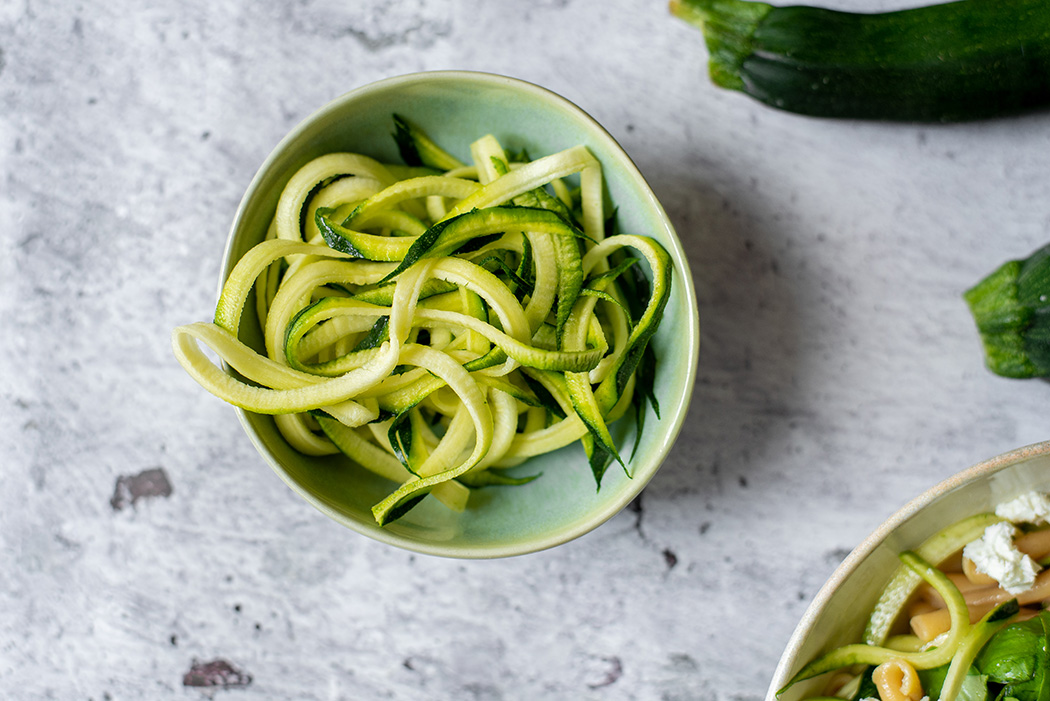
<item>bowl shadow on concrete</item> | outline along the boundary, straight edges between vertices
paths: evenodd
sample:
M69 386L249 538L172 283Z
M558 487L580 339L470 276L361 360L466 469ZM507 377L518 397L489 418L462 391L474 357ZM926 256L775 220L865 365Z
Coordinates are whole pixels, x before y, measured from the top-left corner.
M730 492L748 488L749 479L766 465L767 448L789 429L798 389L800 322L796 301L803 281L782 276L778 266L775 241L784 236L771 226L775 218L754 190L754 182L712 181L676 174L660 175L667 170L641 161L641 172L658 174L647 179L675 226L690 263L700 311L700 360L690 408L677 443L642 495L660 499L703 499L709 509L713 501ZM637 512L642 507L637 502L631 506Z

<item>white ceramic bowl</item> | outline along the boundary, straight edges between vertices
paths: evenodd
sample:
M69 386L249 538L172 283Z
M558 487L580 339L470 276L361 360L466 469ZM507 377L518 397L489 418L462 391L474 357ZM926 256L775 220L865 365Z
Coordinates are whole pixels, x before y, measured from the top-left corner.
M940 483L906 505L878 528L843 561L815 597L795 630L777 667L766 695L767 701L777 701L776 691L784 686L801 667L820 654L844 644L859 641L871 610L899 564L898 553L918 546L930 536L956 522L973 515L994 510L996 505L1031 490L1050 491L1050 445L1050 441L1024 447L984 461ZM797 683L779 697L779 701L794 701L820 693L824 678Z
M604 128L571 102L538 86L503 76L465 72L431 72L391 78L351 91L318 110L286 136L262 165L243 198L231 230L224 261L222 281L247 250L263 238L282 187L297 169L318 155L339 151L363 153L388 162L401 162L392 134L394 112L418 124L437 142L467 160L470 142L490 132L510 150L526 149L534 158L584 143L602 164L605 182L623 232L651 236L667 249L674 263L672 291L661 326L652 341L659 360L655 388L663 419L649 413L630 479L615 465L608 470L598 492L580 445L531 459L517 471L543 476L526 486L478 490L466 512L457 514L428 499L399 520L383 528L377 526L369 509L396 486L340 458L312 458L297 453L282 439L270 417L241 412L243 426L267 463L298 494L333 519L378 541L429 554L465 558L484 558L517 555L555 546L589 532L622 510L643 488L663 462L682 426L695 378L699 339L697 304L688 262L668 217L633 162ZM240 335L248 343L259 347L259 329L246 321ZM613 425L621 445L632 445L623 420Z

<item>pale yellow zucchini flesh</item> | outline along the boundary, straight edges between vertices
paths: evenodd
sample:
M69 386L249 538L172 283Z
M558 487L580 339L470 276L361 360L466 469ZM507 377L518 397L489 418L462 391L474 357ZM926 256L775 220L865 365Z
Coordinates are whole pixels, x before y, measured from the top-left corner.
M471 144L468 162L462 163L408 121L395 117L396 137L406 164L382 163L361 154L339 153L319 157L292 174L277 204L267 236L235 265L222 289L213 321L187 324L173 330L172 343L178 361L207 391L245 411L273 415L288 444L307 455L338 454L392 482L389 495L371 509L378 525L389 524L430 494L451 509L464 510L472 488L522 484L533 479L507 470L530 458L582 441L598 486L608 463L621 459L608 426L635 405L637 417L652 393L655 353L650 343L669 297L672 266L667 252L644 232L610 236L600 162L580 145L532 160L510 156L494 136L486 135ZM238 337L247 308L262 332L262 347L250 347Z

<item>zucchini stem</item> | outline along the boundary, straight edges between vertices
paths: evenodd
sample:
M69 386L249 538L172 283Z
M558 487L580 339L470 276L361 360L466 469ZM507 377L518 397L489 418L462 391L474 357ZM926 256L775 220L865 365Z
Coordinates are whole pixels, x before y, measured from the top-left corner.
M673 15L701 29L709 52L709 70L712 81L725 89L744 90L745 86L741 76L741 68L745 59L752 53L752 38L760 23L772 9L770 5L758 2L747 2L740 0L670 0L670 10Z

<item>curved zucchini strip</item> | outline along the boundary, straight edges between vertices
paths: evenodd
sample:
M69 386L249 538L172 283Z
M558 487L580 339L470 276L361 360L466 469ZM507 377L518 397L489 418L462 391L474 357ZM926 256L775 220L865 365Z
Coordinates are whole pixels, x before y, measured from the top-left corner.
M452 217L475 209L502 205L521 195L534 191L548 183L556 183L569 175L580 174L580 203L583 234L589 239L597 241L602 239L604 230L603 201L601 166L585 146L576 146L526 164L489 183L469 197L465 198L448 211L447 217Z
M464 314L435 310L419 309L416 314L416 318L424 328L458 328L469 329L483 336L501 349L510 358L524 366L556 371L579 373L588 371L596 366L607 349L602 347L577 351L558 351L546 350L518 341L490 324L485 323Z
M583 262L585 270L596 267L602 255L607 255L615 246L628 246L638 251L646 260L652 273L651 297L641 316L635 323L619 361L615 365L608 379L604 380L595 393L600 405L604 409L615 404L627 381L636 368L649 342L656 331L670 295L672 280L672 262L666 251L651 239L630 235L619 235L607 239L589 251Z
M556 400L560 407L562 417L558 422L546 427L528 429L517 435L505 456L502 464L507 464L515 460L544 454L564 447L588 437L589 428L575 411L567 390L565 377L561 374L525 369L527 375L536 379ZM608 423L620 418L631 404L633 384L632 380L632 385L605 419Z
M352 295L352 299L377 305L391 306L396 282L387 282L381 284L369 285ZM437 279L431 278L426 281L420 291L419 297L421 301L430 297L458 290L456 286Z
M618 356L609 369L608 374L595 391L591 387L589 376L572 372L566 376L569 393L576 411L588 428L590 437L584 444L592 470L599 483L608 465L614 458L631 475L618 453L605 421L605 415L618 403L635 371L650 339L655 332L670 294L672 267L670 258L664 249L645 237L619 235L604 240L587 253L583 261L584 270L593 269L612 250L618 247L629 246L640 252L647 261L653 276L651 297ZM585 296L577 304L569 321L570 330L565 337L565 349L578 349L583 343L581 319L589 315L597 301L597 297ZM587 287L599 292L614 280L613 276L598 274Z
M477 182L465 179L445 176L429 175L401 181L392 185L361 203L342 224L346 227L359 229L371 225L375 217L388 210L407 201L436 196L457 199L466 198L481 189Z
M321 208L317 210L315 216L316 225L326 244L333 249L353 257L374 261L399 262L404 259L419 235L409 236L386 236L355 231L331 220L331 216L338 210ZM407 220L405 224L411 226L411 221L420 221L406 214Z
M305 455L314 456L332 455L339 452L335 446L315 429L316 423L315 417L308 413L297 413L295 414L278 414L273 416L274 422L281 434L295 450Z
M446 355L422 346L406 346L400 358L402 364L424 366L453 389L473 421L475 432L475 443L473 451L463 462L431 476L408 480L371 510L377 521L381 526L399 517L429 493L436 486L466 472L481 462L491 445L493 438L493 421L483 393L464 368Z
M350 263L341 261L318 261L301 268L293 274L287 274L279 291L272 301L264 332L264 339L269 356L279 361L287 356L283 351L286 334L284 330L309 302L313 292L331 283L350 284L366 284L375 280L368 270L369 264ZM410 320L430 269L430 265L416 268L410 275L403 276L394 287L391 305L390 320L392 330L396 328L401 343L408 337ZM398 325L394 326L395 318L399 320Z
M336 153L321 156L309 162L295 173L286 185L278 201L275 216L278 238L297 241L303 240L302 221L303 210L312 192L322 184L336 178L348 176L363 176L378 181L385 187L394 184L395 178L385 166L374 159L358 154Z
M370 362L380 351L373 339L367 338L348 352L330 360L312 363L304 362L301 358L312 354L301 351L303 337L318 324L340 317L359 317L367 321L371 329L376 329L376 319L385 320L380 329L385 332L389 319L390 309L346 298L324 297L298 313L286 327L284 345L284 356L289 366L304 372L331 377L339 376L352 369Z
M803 667L777 694L781 693L796 683L830 671L858 664L877 665L892 659L903 659L919 670L934 668L949 663L971 630L968 610L964 598L952 581L942 572L913 552L907 550L899 556L903 564L932 586L944 598L951 620L951 627L946 638L937 647L917 652L906 652L885 647L859 643L842 646L816 659Z
M321 257L346 258L345 254L340 253L326 247L300 242L272 239L260 243L247 252L237 263L227 278L219 298L214 319L215 323L233 333L237 332L241 315L248 296L260 275L279 259L298 254Z
M912 568L901 565L887 585L873 609L863 636L864 643L883 646L893 624L908 599L922 580ZM915 551L919 557L936 565L980 536L987 527L1003 519L992 513L982 513L970 517L950 526L927 539Z
M235 406L255 413L266 414L294 413L318 409L348 401L389 375L399 361L398 345L385 343L373 363L353 370L339 377L301 384L281 383L272 388L250 385L233 377L214 364L200 348L198 341L203 342L217 353L233 344L242 344L226 330L214 325L192 324L178 327L173 332L173 347L177 360L194 379L214 395Z
M338 420L318 416L318 422L324 432L338 450L362 467L393 482L403 482L410 478L410 474L398 460L376 445L360 437L358 433ZM468 489L454 480L437 485L432 491L434 497L453 510L460 511L465 510L469 493Z
M447 218L436 224L415 240L397 267L387 275L387 279L393 278L423 258L443 257L450 255L470 241L489 236L500 235L507 231L533 231L561 236L582 237L582 233L555 213L542 209L503 205L469 211L451 218Z

